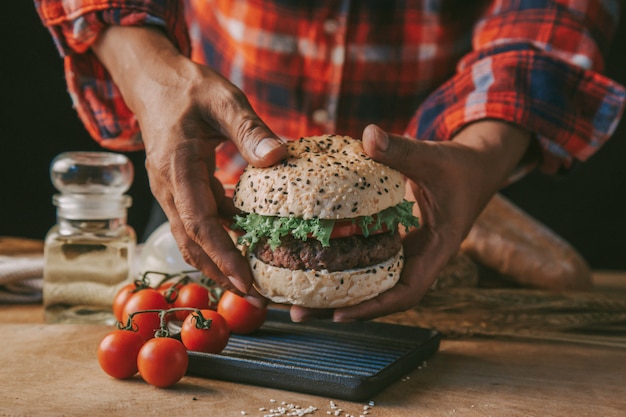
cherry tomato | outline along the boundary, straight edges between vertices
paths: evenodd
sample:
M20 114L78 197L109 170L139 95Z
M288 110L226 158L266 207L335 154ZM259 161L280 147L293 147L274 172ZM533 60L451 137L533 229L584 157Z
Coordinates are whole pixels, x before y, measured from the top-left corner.
M185 375L188 365L188 355L184 345L179 341L175 339L167 337L160 337L151 339L145 343L139 352L137 362L139 373L146 382L154 386L162 388L168 387L174 385Z
M134 293L127 302L123 310L123 323L127 323L129 315L141 310L167 310L169 306L164 297L157 289L148 288ZM133 316L133 322L137 328L137 332L146 340L154 337L154 333L160 328L160 318L158 313L141 313Z
M134 293L139 291L137 285L134 283L130 283L121 288L116 295L113 301L112 308L114 316L120 323L123 319L123 309L127 302Z
M138 370L137 363L138 354L144 343L143 337L139 334L133 331L127 330L114 330L105 336L99 344L97 354L99 363L104 372L113 377L119 379L126 379L131 377L136 374Z
M209 289L197 283L188 283L178 289L178 295L173 304L173 308L185 308L208 309L210 302L210 298ZM177 311L175 314L176 319L182 321L189 315L190 311Z
M218 302L217 311L226 321L231 332L237 334L249 334L261 327L265 320L267 315L267 309L257 307L251 304L244 298L230 291L225 291Z
M206 321L210 321L207 328L202 327L202 323L196 312L189 314L183 322L180 333L182 342L188 350L209 353L219 353L224 349L228 342L230 335L230 331L227 322L220 314L213 310L207 309L201 310L202 316Z

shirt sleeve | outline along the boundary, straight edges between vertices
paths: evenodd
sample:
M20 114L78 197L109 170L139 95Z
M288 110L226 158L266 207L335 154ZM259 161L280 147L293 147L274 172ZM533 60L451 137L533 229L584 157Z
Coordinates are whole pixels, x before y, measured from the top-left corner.
M137 26L142 25L149 25L161 28L181 52L189 56L190 52L190 43L184 16L183 2L170 0L121 0L113 2L109 0L35 0L36 9L44 25L48 28L59 51L64 60L66 80L70 96L80 118L90 135L105 148L120 151L131 151L143 148L138 123L134 115L126 105L119 90L102 64L91 51L90 47L104 28L113 25Z
M406 135L427 140L449 140L462 128L472 122L483 119L499 119L522 126L534 133L540 148L539 168L548 174L565 171L578 161L585 161L611 136L621 118L626 97L626 91L622 86L603 76L604 58L617 25L621 2L608 0L572 1L509 1L493 1L474 28L472 41L473 49L460 62L455 76L428 97L408 126Z

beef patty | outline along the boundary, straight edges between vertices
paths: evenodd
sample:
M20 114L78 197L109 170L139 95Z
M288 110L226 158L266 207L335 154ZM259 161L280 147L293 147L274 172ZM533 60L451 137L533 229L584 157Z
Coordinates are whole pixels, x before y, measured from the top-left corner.
M273 266L295 270L327 270L331 272L371 266L382 262L394 256L401 248L401 237L397 231L372 235L366 238L362 236L354 236L332 239L329 247L323 247L317 239L312 238L305 241L295 238L290 235L281 238L281 245L273 251L265 240L261 240L253 248L254 255L263 262Z

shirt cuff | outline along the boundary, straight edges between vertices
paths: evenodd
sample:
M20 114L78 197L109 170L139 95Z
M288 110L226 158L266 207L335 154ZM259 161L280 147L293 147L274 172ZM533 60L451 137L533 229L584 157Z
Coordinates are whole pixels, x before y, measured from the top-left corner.
M468 124L483 119L496 119L516 124L532 132L540 145L539 169L552 174L571 168L575 161L585 161L612 135L622 115L626 98L626 90L620 85L596 72L584 69L535 50L512 50L492 55L484 55L469 66L463 69L428 98L422 105L410 123L405 133L409 136L424 140L450 140L461 129Z
M184 15L183 2L144 2L134 2L132 6L125 6L121 8L110 8L111 1L89 1L89 6L76 2L49 2L48 6L37 8L43 23L47 26L64 61L66 81L71 99L80 118L90 135L102 146L108 149L118 151L131 151L143 148L138 122L132 112L126 105L119 90L108 72L90 48L102 30L111 25L132 26L153 26L160 27L177 48L186 56L190 55L190 42ZM72 9L72 3L81 5Z

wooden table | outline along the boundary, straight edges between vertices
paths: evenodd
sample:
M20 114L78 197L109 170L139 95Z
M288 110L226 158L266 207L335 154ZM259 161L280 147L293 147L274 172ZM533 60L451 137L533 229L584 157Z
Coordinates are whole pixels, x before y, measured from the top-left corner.
M263 416L283 402L318 408L312 416L328 416L332 401L346 413L356 416L363 415L364 403L356 403L266 388L186 376L174 389L158 389L145 384L138 376L128 381L113 380L100 370L95 355L96 345L110 329L104 326L90 325L43 325L41 306L25 306L0 306L0 333L3 339L0 360L0 415L137 416L169 415L186 416ZM367 415L376 417L425 416L623 416L626 409L626 351L622 349L558 343L484 339L444 340L438 353L422 367L409 374L407 379L400 380L372 399L375 404Z
M156 416L263 416L284 403L318 408L311 416L346 415L376 417L431 416L626 416L626 348L588 343L557 343L544 340L516 339L511 337L465 337L443 340L439 352L425 363L372 399L374 405L365 413L367 402L358 403L267 388L186 376L172 389L157 389L143 382L139 376L127 381L114 380L100 370L96 357L97 344L111 328L97 325L44 325L41 305L0 305L0 333L2 340L0 351L0 416ZM626 274L599 274L597 290L620 294L626 297ZM392 322L414 321L415 311L398 314ZM336 406L344 411L338 414Z

